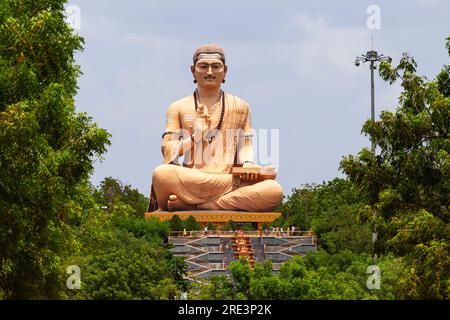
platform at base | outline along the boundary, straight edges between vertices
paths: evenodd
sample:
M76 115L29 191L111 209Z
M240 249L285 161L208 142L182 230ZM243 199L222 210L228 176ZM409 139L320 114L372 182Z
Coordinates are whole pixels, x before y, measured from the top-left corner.
M264 224L268 225L276 219L281 216L281 212L256 212L234 211L206 210L201 211L164 211L146 212L144 217L156 217L163 221L170 220L174 215L178 215L183 220L187 219L192 215L200 225L204 226L210 223L220 226L225 224L231 220L237 223L255 223L258 225L258 229L262 229Z

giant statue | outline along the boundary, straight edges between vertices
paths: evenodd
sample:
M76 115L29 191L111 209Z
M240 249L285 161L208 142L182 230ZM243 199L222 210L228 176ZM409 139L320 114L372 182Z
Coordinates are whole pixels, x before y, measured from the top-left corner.
M261 167L254 163L254 152L252 144L253 131L251 121L251 111L248 103L236 96L224 92L221 87L227 73L224 50L220 46L208 44L200 47L194 52L191 70L196 88L192 94L171 104L166 112L166 128L162 135L162 151L164 163L154 169L152 180L149 211L227 210L260 212L274 210L283 198L282 187L275 180L276 175L273 167ZM183 162L179 164L181 157Z

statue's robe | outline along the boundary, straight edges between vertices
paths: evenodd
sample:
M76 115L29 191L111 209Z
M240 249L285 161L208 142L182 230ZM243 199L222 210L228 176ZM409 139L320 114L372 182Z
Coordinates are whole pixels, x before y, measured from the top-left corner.
M196 111L194 97L188 96L175 102L168 108L166 120L166 129L163 136L162 151L165 163L154 170L152 181L151 209L166 209L169 195L174 194L181 200L188 204L196 204L201 209L203 204L214 201L216 207L221 210L272 211L281 201L283 196L281 186L274 180L268 180L242 183L231 175L232 166L240 166L246 161L254 162L254 155L252 141L251 115L249 105L241 99L229 94L225 94L225 110L220 130L212 131L215 137L210 141L203 139L197 144L190 141L189 137L193 134ZM211 128L216 128L221 118L222 102L220 101L210 108ZM177 165L180 155L184 156L183 166Z

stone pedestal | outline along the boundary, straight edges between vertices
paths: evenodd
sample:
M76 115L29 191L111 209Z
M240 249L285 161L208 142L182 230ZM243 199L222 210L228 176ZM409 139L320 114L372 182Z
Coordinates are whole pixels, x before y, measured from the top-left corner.
M262 229L263 223L268 225L277 218L281 216L281 212L255 212L233 211L205 210L200 211L176 211L172 212L164 211L146 212L144 217L156 217L163 221L166 221L171 219L173 215L178 215L182 220L186 220L189 216L193 216L198 223L203 227L209 223L212 223L218 226L221 226L232 220L237 223L257 223L259 231Z

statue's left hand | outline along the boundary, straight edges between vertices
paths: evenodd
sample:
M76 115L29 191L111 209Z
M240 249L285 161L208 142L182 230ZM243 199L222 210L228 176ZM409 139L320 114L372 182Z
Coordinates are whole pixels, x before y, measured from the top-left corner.
M252 163L247 162L243 164L242 168L256 167L261 169L261 173L248 173L244 174L240 177L242 181L255 182L267 176L271 179L275 179L276 177L276 173L275 168L271 166L267 166L263 167Z
M254 182L260 179L260 174L258 173L248 173L241 175L241 177L240 177L242 181ZM242 167L245 168L253 167L260 168L262 167L260 166L252 163L246 162L245 162Z

